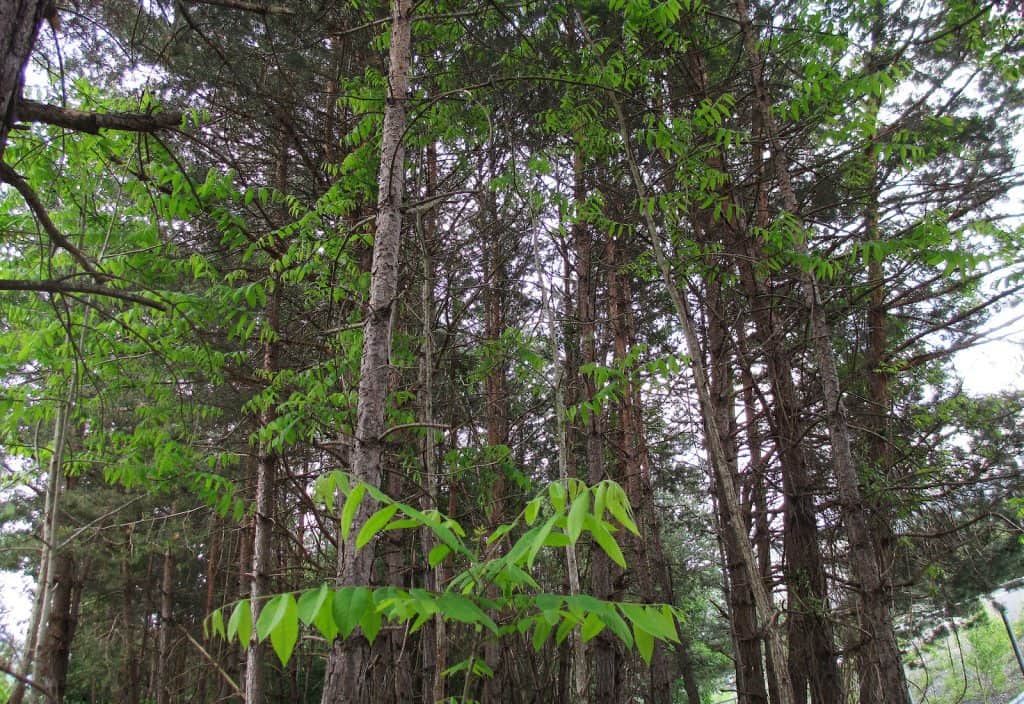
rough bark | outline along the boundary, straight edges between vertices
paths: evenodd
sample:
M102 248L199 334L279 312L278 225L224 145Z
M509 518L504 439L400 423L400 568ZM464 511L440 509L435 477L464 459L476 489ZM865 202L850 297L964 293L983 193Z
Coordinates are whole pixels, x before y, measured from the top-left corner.
M38 36L39 28L48 14L56 12L52 0L8 0L0 4L0 120L0 159L2 159L10 127L16 119L16 111L21 96L25 69Z
M174 560L172 549L172 541L168 541L163 552L160 587L159 612L160 617L157 650L157 658L155 678L156 704L170 704L172 697L170 686L170 661L171 635L173 628L173 614ZM172 505L171 514L175 510Z
M271 539L274 525L274 502L277 465L277 457L269 447L269 442L265 440L259 444L256 465L256 491L251 570L249 577L249 594L253 623L257 622L265 600L269 593L269 581L273 560ZM266 643L260 643L254 634L246 650L245 685L246 704L261 704L265 697L263 677L263 660L266 649ZM277 339L279 324L280 290L276 286L267 302L266 321L271 336L264 348L262 370L268 383L272 383L272 378L278 367L278 344ZM260 425L265 427L273 421L275 415L271 404L260 416Z
M494 193L486 192L482 195L480 229L483 236L483 266L484 340L492 351L488 360L489 368L484 380L485 403L484 416L487 444L495 452L504 452L509 443L509 397L506 356L502 346L502 335L506 326L506 313L508 302L508 256L497 215ZM504 664L501 645L496 639L488 638L484 644L484 659L494 675L483 681L483 701L499 701L513 683L508 681L508 669ZM495 468L489 496L490 505L488 524L493 527L504 522L506 513L507 485L503 462L497 462ZM497 596L497 589L493 586L488 590L490 596ZM490 160L493 167L493 154Z
M581 367L597 363L596 287L593 236L587 224L577 221L572 228L572 246L576 256L575 267L576 306L575 317L578 328ZM622 695L619 676L621 668L619 653L611 636L604 632L593 641L590 666L595 700L605 702L619 702ZM601 422L602 414L598 409L590 409L582 418L587 483L594 484L606 478ZM613 564L604 551L594 550L591 557L590 593L600 599L611 599L613 595ZM581 207L587 196L582 162L577 154L574 163L574 201ZM594 398L598 390L593 375L584 373L579 377L582 404Z
M645 428L643 400L640 386L627 379L618 404L619 424L616 445L620 466L617 475L624 477L630 500L635 509L641 536L634 541L637 589L643 602L650 603L674 603L674 594L668 560L661 541L657 509L654 504L650 456ZM612 333L613 354L616 362L623 362L636 343L637 327L633 309L633 289L627 267L629 259L623 242L618 237L608 237L606 257L608 316ZM683 633L674 655L664 643L657 642L648 673L648 699L653 704L673 702L673 684L678 676L682 676L688 704L698 704L700 698L693 670L690 643Z
M421 293L422 343L419 368L420 404L420 419L429 428L434 422L434 365L435 344L433 331L435 315L434 287L435 279L433 252L437 228L436 218L432 212L418 215L417 228L422 248L421 259L422 272ZM447 648L446 625L442 616L438 614L424 626L421 641L424 669L421 698L424 704L432 704L445 699L445 679L442 674L447 667ZM440 510L440 477L437 465L435 434L431 429L423 433L422 460L425 489L420 508ZM427 165L425 199L431 199L437 192L437 155L435 146L431 143L427 148ZM425 588L439 591L446 582L446 562L442 561L429 572L425 582ZM430 530L422 529L423 554L428 554L438 541Z
M737 695L739 704L767 704L767 695L762 657L761 642L752 584L743 563L742 548L733 531L723 531L722 537L727 567L729 611L735 645ZM710 381L710 395L712 400L714 421L734 487L740 488L736 442L736 427L733 409L735 405L733 367L728 332L724 323L726 314L718 280L708 283L706 298ZM739 517L744 533L749 535L749 514L740 503L740 494L736 498L741 513ZM719 509L726 505L722 493L725 488L719 485L715 489ZM760 566L757 580L762 583Z
M862 703L906 704L910 699L887 597L884 574L873 543L864 500L852 451L849 418L840 383L835 355L831 343L831 330L825 314L820 288L813 274L807 271L800 271L805 306L809 315L812 348L818 367L827 422L840 509L849 542L849 562L859 596L858 621L862 633L861 678L868 677L877 684L873 691L860 693ZM755 89L755 109L759 112L772 154L784 208L799 221L800 212L789 172L789 164L771 112L772 103L763 77L763 60L757 48L757 41L745 0L736 0L737 15ZM803 239L798 238L794 244L799 255L809 256L809 249Z
M775 617L775 610L771 596L760 581L758 568L749 537L743 527L735 486L714 417L714 406L695 322L690 306L681 291L660 239L660 234L651 210L644 208L643 221L648 231L659 272L671 298L674 310L681 325L706 432L706 444L712 473L721 490L723 529L731 533L736 541L743 570L751 584L760 625L772 654L772 661L780 669L775 673L779 683L780 704L792 704L792 690L788 673L781 665L787 660ZM648 197L646 184L633 151L624 110L621 101L615 93L608 93L615 110L631 177L639 200L644 203Z
M366 316L360 371L354 451L352 457L352 472L358 480L377 486L381 484L382 437L384 429L391 313L397 293L400 242L402 225L402 199L405 182L405 151L403 141L406 124L406 106L411 55L411 19L413 4L411 0L392 0L388 82L389 86L385 106L378 178L378 202L368 310ZM369 644L360 634L335 643L329 656L322 700L323 704L373 701L374 693L367 691L366 671L369 665ZM339 546L338 582L340 586L370 584L374 543L357 552L354 543L357 531L352 531L348 540ZM366 520L372 507L370 501L364 501L356 517L357 524Z

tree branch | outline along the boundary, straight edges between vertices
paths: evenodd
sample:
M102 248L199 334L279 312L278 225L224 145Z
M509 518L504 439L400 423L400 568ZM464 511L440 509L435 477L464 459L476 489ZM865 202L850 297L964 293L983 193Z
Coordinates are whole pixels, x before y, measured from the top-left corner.
M76 131L97 134L100 129L109 129L145 133L178 128L182 120L182 114L178 112L146 113L101 113L54 106L22 98L16 108L17 121L42 123L62 127Z
M266 6L251 2L247 2L243 0L185 0L191 4L200 4L220 7L254 13L264 15L294 15L295 11L291 8L283 6L272 5Z
M56 245L66 250L82 267L86 271L99 281L109 278L98 270L83 252L68 240L58 229L49 217L45 207L31 186L5 162L0 161L0 179L12 186L21 194L43 228Z
M50 690L32 679L17 672L4 661L0 661L0 671L14 678L23 684L33 688L37 690L51 702L56 702L57 700Z
M36 280L0 279L0 291L28 291L69 294L74 293L99 295L139 304L162 311L166 311L168 307L164 303L130 292L87 283L78 283L60 280Z

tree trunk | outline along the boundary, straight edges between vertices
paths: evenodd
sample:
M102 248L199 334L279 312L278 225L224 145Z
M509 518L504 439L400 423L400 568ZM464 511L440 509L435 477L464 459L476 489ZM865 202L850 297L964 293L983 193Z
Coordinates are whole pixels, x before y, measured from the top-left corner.
M729 608L735 645L737 695L739 704L768 704L762 656L760 631L758 627L753 584L743 565L742 547L732 531L723 531L722 537L727 567ZM736 426L733 411L735 404L733 370L728 334L724 322L727 316L718 280L708 282L706 296L710 381L710 394L712 401L715 432L721 439L725 458L735 491L741 491L736 444ZM745 536L749 534L749 513L741 504L741 494L736 494L735 501L740 510L739 521ZM725 488L719 485L715 488L719 509L728 504L722 495ZM759 566L757 581L763 584Z
M594 245L591 231L586 223L579 220L572 225L572 245L576 255L575 268L576 300L575 318L578 325L581 368L597 363L596 297ZM615 642L607 632L603 632L593 641L591 669L595 700L610 703L619 702L622 696L621 661ZM601 422L602 418L601 408L589 408L582 414L587 483L594 484L606 478ZM613 599L613 564L603 551L594 549L591 554L590 594L600 599ZM574 159L574 200L578 208L583 206L587 193L582 162L578 154ZM585 404L595 397L598 389L593 374L581 373L579 380L581 391L580 403Z
M646 438L643 401L639 385L627 379L618 406L620 420L617 447L621 465L618 475L624 477L631 504L635 507L641 536L634 541L637 585L642 601L649 603L674 603L674 593L666 555L661 540L657 510L654 504L650 456ZM607 245L607 283L608 317L612 331L614 359L622 364L636 343L637 331L633 307L633 290L627 267L629 260L624 243L618 237L609 237ZM657 641L648 671L649 683L648 699L653 704L667 704L673 701L672 685L678 675L682 675L689 704L697 704L700 700L692 667L689 640L682 636L674 657L665 643Z
M849 561L859 594L858 621L863 634L862 679L866 676L877 682L874 692L862 692L861 703L905 704L910 701L905 675L893 626L883 571L873 544L857 470L852 453L848 414L840 385L835 355L831 345L831 330L826 318L818 282L810 272L801 270L801 280L806 307L809 313L813 351L818 365L833 457L833 468L838 492L840 508L849 541ZM755 89L756 104L768 139L785 210L800 220L796 195L790 178L788 161L775 125L770 97L763 76L763 61L757 49L756 39L745 0L736 0L738 19ZM796 238L794 245L801 256L809 256L809 249L803 238Z
M269 579L272 568L272 536L274 525L274 503L277 463L277 459L273 451L269 449L269 441L264 440L259 443L256 467L256 492L251 571L249 578L249 594L253 623L257 622L269 590ZM266 648L254 632L246 650L245 685L246 704L262 704L265 698L264 684L262 675L263 663ZM280 293L280 283L276 281L267 303L266 314L266 325L271 335L265 345L262 368L267 384L273 384L273 375L278 371L278 348ZM260 414L259 425L264 428L271 423L275 416L272 403L266 410Z
M382 436L384 431L391 312L397 293L400 242L402 225L402 199L405 181L405 151L403 141L406 124L406 105L411 57L411 30L412 0L392 0L389 60L389 87L385 107L378 179L378 203L368 310L366 315L358 392L358 403L352 471L356 479L379 487L381 483ZM366 690L369 644L361 634L354 634L344 641L336 641L328 659L322 703L372 702L377 693ZM369 585L371 577L374 543L357 552L354 545L358 530L353 530L348 539L339 545L338 584L342 586ZM373 503L365 499L356 515L357 526L366 521Z
M10 126L16 119L17 104L21 97L25 69L37 39L39 28L48 14L57 12L53 0L5 0L0 6L0 158L2 160Z
M494 471L489 498L490 506L488 522L492 529L505 521L507 494L505 470L505 454L508 450L509 436L509 400L506 353L502 343L502 335L507 324L506 313L508 302L508 257L503 229L498 221L494 194L486 190L481 198L479 229L483 236L483 261L484 345L490 347L492 353L487 357L488 370L484 380L485 394L484 422L486 429L487 444L494 460ZM494 675L484 680L483 701L500 701L515 683L509 681L509 671L502 656L501 644L495 638L487 638L484 644L484 660ZM488 596L497 596L498 590L492 585L488 590ZM492 153L489 165L493 171L495 159Z
M427 428L423 435L422 460L425 490L421 503L422 510L440 510L440 479L437 464L435 432L429 427L434 423L434 362L435 344L433 330L435 315L434 287L435 275L433 253L437 228L436 217L431 213L418 215L417 227L422 249L421 315L422 319L422 344L419 367L420 405L421 420ZM423 704L434 704L445 699L445 679L442 674L447 667L447 650L446 623L441 615L437 613L431 621L424 625L421 640L424 667L421 697ZM424 198L428 200L436 194L437 182L437 149L431 142L426 151L426 187ZM446 582L445 564L443 560L429 572L424 587L429 590L440 591ZM422 554L427 555L438 542L431 530L422 529Z
M173 609L174 563L172 548L173 540L169 540L163 553L160 587L160 621L157 648L157 659L155 679L156 704L171 704L172 698L169 681L170 673L170 640L173 627ZM173 504L170 513L174 513ZM173 538L178 538L176 533Z
M651 210L643 208L643 220L648 231L659 272L671 298L675 312L682 328L706 431L706 443L713 476L721 489L723 527L736 541L743 570L752 587L755 604L773 661L779 669L776 674L779 684L780 704L792 704L792 690L788 672L781 666L786 660L783 646L774 615L775 611L771 596L760 581L758 568L749 537L743 527L735 487L715 419L714 406L695 323L689 304L681 292L661 242L658 228ZM643 203L647 198L647 187L633 151L624 110L617 94L609 92L608 97L615 110L620 134L633 183L639 200Z

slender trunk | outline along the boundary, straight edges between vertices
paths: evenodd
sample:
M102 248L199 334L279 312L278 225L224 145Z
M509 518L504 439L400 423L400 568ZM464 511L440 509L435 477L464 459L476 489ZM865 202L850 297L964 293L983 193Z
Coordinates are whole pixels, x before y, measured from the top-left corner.
M163 553L160 587L160 621L157 648L157 659L155 679L156 704L170 704L172 700L169 681L170 661L170 640L173 627L173 608L174 562L172 548L173 541L169 539ZM175 512L173 503L171 513Z
M124 642L124 669L122 690L124 704L139 704L141 684L139 666L139 655L134 642L134 635L137 618L135 600L136 583L134 579L132 566L129 558L133 552L132 543L133 526L129 524L124 530L125 539L121 559L123 638Z
M60 495L62 489L63 475L61 470L66 422L66 413L63 406L58 409L58 415L55 420L53 442L54 447L48 467L46 491L44 497L44 508L40 529L40 570L37 579L33 608L26 636L26 642L18 670L20 677L15 682L8 700L9 704L21 704L26 694L25 678L31 674L40 654L41 637L49 617L50 577L56 538L52 531L56 530ZM40 454L37 444L36 457Z
M851 571L856 581L859 597L858 620L863 636L862 677L877 678L875 691L862 693L861 703L907 704L910 698L890 612L884 575L874 546L851 447L851 434L847 411L840 384L835 355L831 345L831 330L825 314L820 288L814 274L802 269L801 280L806 307L809 314L813 349L818 366L833 458L833 470L838 491L840 509L849 542L849 556ZM800 214L789 172L789 165L771 112L772 104L763 76L763 61L757 49L756 39L745 0L736 0L738 19L755 89L756 107L760 114L776 168L776 175L786 211L799 220ZM810 256L805 239L797 238L794 245L801 256Z
M647 443L640 386L627 379L618 406L620 421L618 451L621 464L619 475L625 477L630 500L636 511L641 536L634 541L636 555L637 585L642 601L649 603L674 603L674 592L668 566L669 562L660 539L660 527L653 494L650 457ZM627 265L629 260L620 237L609 237L607 247L607 285L608 313L613 339L613 351L616 362L623 363L636 342L637 332L631 281ZM677 676L682 675L688 702L697 704L700 700L693 671L690 642L683 634L673 656L666 644L657 641L648 672L649 680L649 701L653 704L673 702L672 686Z
M888 338L888 316L884 262L878 258L871 258L868 264L868 286L870 293L867 315L868 331L868 345L866 357L868 392L865 426L867 433L867 472L883 480L879 483L884 487L889 483L893 465L892 446L890 373L886 369ZM879 598L885 601L887 607L892 609L892 592L891 575L895 537L893 529L893 512L884 488L872 492L868 498L872 508L869 518L869 526L874 539L881 581ZM882 101L880 96L871 94L868 98L869 144L866 153L869 181L864 217L865 239L875 244L881 241L880 218L881 188L877 144L878 116ZM875 656L870 647L859 652L860 689L862 701L871 701L888 683L879 680L882 672L872 663ZM876 0L872 4L871 49L867 69L871 73L882 70L883 21L885 4Z
M397 294L400 243L402 223L402 199L405 181L405 152L403 142L406 123L406 105L411 54L411 30L412 0L392 0L389 60L389 92L385 106L378 183L378 206L368 309L366 315L358 392L358 405L352 468L355 478L375 486L381 486L381 466L391 313ZM342 642L336 642L329 655L322 704L338 704L345 701L372 702L376 693L367 691L365 677L368 667L369 645L363 635L354 635ZM338 585L366 585L370 583L374 543L356 552L355 529L339 548ZM363 501L356 517L358 523L364 522L372 509L371 501Z
M274 522L274 503L277 463L276 455L270 450L268 441L260 441L256 465L256 492L251 571L249 575L249 594L253 623L257 622L265 599L269 593L269 579L272 568L272 537ZM245 695L247 704L262 704L265 698L264 683L262 674L265 645L253 634L246 652L245 683ZM280 295L279 283L276 283L267 303L266 323L270 336L264 347L262 370L268 383L273 383L273 375L278 371L278 342ZM273 421L275 416L272 403L260 416L260 427L265 427Z
M722 536L728 574L730 615L735 644L737 696L739 704L767 704L760 635L758 626L753 584L744 567L742 549L733 532L725 531ZM712 400L715 431L721 439L725 460L736 491L743 491L739 475L735 432L733 367L727 330L724 323L727 314L722 299L719 281L712 281L707 284L708 338L710 377L710 395ZM734 498L740 510L739 519L744 535L749 535L749 513L741 503L741 494L736 494ZM730 503L721 496L725 488L718 485L715 489L720 509ZM764 587L759 567L756 581Z
M253 624L257 623L265 599L269 593L269 584L273 561L272 542L278 458L270 448L270 439L261 439L257 451L254 525L251 572L249 576L249 596ZM272 288L265 307L265 339L261 372L266 384L272 386L279 367L280 304L282 281L275 275L268 282ZM247 704L262 704L266 697L263 676L263 662L267 648L254 633L246 650L245 680L244 691ZM290 121L288 115L282 115L278 136L278 150L275 161L274 188L283 194L288 191L289 145L288 131L283 125ZM267 428L276 418L275 404L271 401L260 414L258 420L260 428ZM285 224L286 215L282 208L279 214L281 227Z
M580 362L583 368L597 363L596 289L593 236L587 224L578 219L572 226L573 248L576 254L575 272L576 278L576 309L575 316L579 329ZM592 651L592 673L596 701L611 703L620 701L622 694L619 653L611 636L603 632L595 639ZM587 482L594 484L606 478L604 460L600 408L589 408L582 414ZM591 559L591 578L590 593L600 599L613 599L613 569L611 559L602 551L594 550ZM581 208L587 196L582 161L578 152L574 158L574 202ZM593 374L583 373L580 378L581 402L585 404L595 397L598 391Z
M423 434L422 460L425 483L425 493L421 506L424 510L433 509L440 510L440 478L437 465L435 433L428 427L434 423L433 380L435 343L433 333L434 315L434 263L432 254L436 235L436 219L432 212L426 215L420 215L417 222L422 249L421 317L423 322L422 337L422 350L420 359L421 419L428 428ZM422 640L424 665L423 704L434 704L445 699L445 679L442 674L447 667L447 637L445 620L438 613L424 628ZM437 155L435 146L431 143L427 148L427 177L425 199L435 196L437 184ZM432 569L424 587L441 592L447 579L444 560ZM422 533L423 553L427 555L436 544L436 539L430 530L424 529Z
M203 614L211 614L216 607L216 583L218 574L217 569L221 551L222 529L216 515L211 513L210 520L210 543L206 563L206 590ZM217 674L207 669L203 674L197 691L197 700L204 703L207 699L207 694L210 684L210 677L217 678ZM204 646L209 650L213 642L210 638L205 638Z
M772 661L779 670L775 673L779 682L780 704L792 704L792 689L788 673L781 665L786 662L785 653L775 616L775 609L770 595L759 578L758 568L749 537L743 527L735 486L715 420L714 406L695 323L689 304L681 292L665 252L652 210L643 207L643 221L648 231L659 272L668 291L683 332L707 436L706 441L711 468L721 490L723 527L737 543L740 561L746 577L752 585L755 606L772 655ZM647 203L647 187L634 154L624 110L617 94L609 92L608 97L615 110L620 134L634 187L640 202Z
M498 220L494 193L486 192L482 195L480 230L485 233L482 279L484 283L484 340L491 350L488 361L489 367L484 380L486 441L494 460L494 473L489 496L490 506L488 521L493 528L505 521L507 493L505 468L509 437L507 368L506 353L502 345L502 336L507 323L508 283L507 250ZM507 694L512 683L508 679L508 669L502 656L501 644L495 639L489 637L484 644L484 660L494 674L484 681L483 701L498 701ZM498 590L492 585L488 590L489 596L497 596ZM492 170L495 159L490 159Z
M565 389L567 378L567 361L563 356L563 351L551 298L551 287L544 277L542 264L539 257L540 248L534 240L533 251L537 256L536 269L540 278L541 306L547 324L549 353L555 362L553 385L554 395L554 407L558 448L558 480L567 484L570 477L570 439L566 412L567 406ZM571 638L571 656L569 666L572 678L572 692L566 697L564 690L560 700L580 704L589 701L589 688L586 645L583 641L579 629L574 629ZM581 593L579 564L575 544L566 545L566 560L567 578L570 594L574 596ZM566 689L568 677L562 676L560 680Z
M60 520L62 512L61 502L68 483L63 470L70 410L77 393L77 381L73 386L66 401L59 407L54 429L53 450L50 460L47 493L45 504L43 540L46 580L38 586L40 603L33 654L36 680L59 701L62 701L64 684L60 679L59 664L62 656L55 650L62 647L66 622L64 613L73 576L74 564L65 559L59 544Z

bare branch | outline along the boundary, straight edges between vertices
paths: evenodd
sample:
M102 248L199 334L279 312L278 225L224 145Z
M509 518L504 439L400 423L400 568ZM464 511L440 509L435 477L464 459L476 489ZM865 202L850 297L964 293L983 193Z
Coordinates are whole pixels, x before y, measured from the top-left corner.
M133 132L147 133L178 128L182 121L182 114L178 112L144 113L102 113L65 108L23 99L17 105L16 118L22 122L34 122L48 124L97 135L100 129L109 129Z
M71 294L75 293L99 295L139 304L162 311L166 311L168 307L164 303L130 292L92 284L60 280L34 280L0 279L0 291L29 291Z
M249 2L242 0L185 0L191 4L199 4L208 5L265 15L294 15L295 11L291 8L283 6L275 5L264 6L257 3Z
M57 702L56 698L51 691L32 679L17 672L4 661L0 661L0 671L16 679L23 684L31 687L37 690L51 702Z

